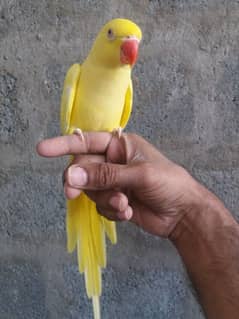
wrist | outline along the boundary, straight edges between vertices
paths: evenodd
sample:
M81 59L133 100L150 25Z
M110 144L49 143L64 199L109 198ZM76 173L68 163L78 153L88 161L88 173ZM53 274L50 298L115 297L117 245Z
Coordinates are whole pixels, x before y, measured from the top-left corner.
M225 227L235 226L236 222L232 216L225 207L223 203L212 193L202 186L203 185L198 184L193 203L188 211L184 215L173 230L169 237L169 238L178 249L182 242L186 239L190 240L191 237L196 235L198 238L203 237L203 238L208 237L209 241L212 236L214 236L214 232Z
M170 238L177 249L186 267L187 271L198 294L202 306L205 312L207 318L216 318L220 319L231 318L238 318L239 276L238 258L239 228L236 221L217 197L202 187L202 200L201 205L197 205L183 217L171 234Z

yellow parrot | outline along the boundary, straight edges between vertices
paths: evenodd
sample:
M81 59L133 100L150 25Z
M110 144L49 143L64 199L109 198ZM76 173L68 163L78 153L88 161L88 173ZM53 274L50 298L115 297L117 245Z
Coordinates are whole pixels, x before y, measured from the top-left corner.
M130 20L122 19L114 19L107 23L100 31L88 55L83 64L73 64L69 69L65 78L61 102L61 126L62 134L70 134L74 133L81 134L81 131L118 131L120 138L120 132L126 125L131 115L133 94L131 78L131 70L136 61L138 53L138 46L142 36L140 28ZM115 223L106 219L98 214L94 203L82 192L81 195L75 199L67 201L67 214L66 218L67 238L67 248L69 253L77 249L79 271L85 275L85 284L88 297L92 299L94 315L95 319L100 319L100 309L99 298L101 294L101 270L106 264L105 232L113 244L117 242Z

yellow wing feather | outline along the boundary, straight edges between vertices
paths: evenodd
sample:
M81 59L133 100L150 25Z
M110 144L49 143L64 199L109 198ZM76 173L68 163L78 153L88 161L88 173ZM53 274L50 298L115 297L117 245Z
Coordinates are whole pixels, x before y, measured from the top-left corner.
M80 76L80 71L81 69L80 64L73 64L69 69L66 75L64 83L62 96L61 101L61 113L60 111L61 128L62 134L69 134L70 132L70 124L71 116L75 99L78 84Z
M128 121L131 114L133 101L133 90L132 81L130 78L130 82L128 88L126 92L125 99L124 110L123 108L122 116L120 122L120 127L125 128L125 125L126 127Z

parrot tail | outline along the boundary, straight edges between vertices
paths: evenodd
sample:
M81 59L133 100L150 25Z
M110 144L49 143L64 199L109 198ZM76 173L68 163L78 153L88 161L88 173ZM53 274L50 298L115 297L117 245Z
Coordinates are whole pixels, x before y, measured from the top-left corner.
M89 199L85 193L83 193L75 199L67 201L67 215L66 219L67 237L67 249L70 253L77 249L78 263L80 273L84 273L86 290L88 297L92 299L94 314L94 319L100 319L100 309L99 298L101 295L102 288L101 279L101 268L106 268L106 253L105 232L114 245L117 241L115 223L106 219L98 214L95 203Z

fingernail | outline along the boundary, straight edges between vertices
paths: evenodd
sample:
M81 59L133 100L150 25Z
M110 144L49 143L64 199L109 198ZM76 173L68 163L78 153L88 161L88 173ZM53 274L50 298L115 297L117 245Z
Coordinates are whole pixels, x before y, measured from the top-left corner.
M133 211L131 207L129 205L125 212L126 219L129 220L131 219L133 215Z
M69 170L69 184L73 187L80 187L86 185L88 181L88 178L87 173L83 168L79 167L70 167Z

